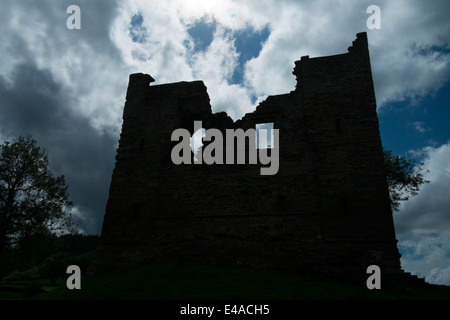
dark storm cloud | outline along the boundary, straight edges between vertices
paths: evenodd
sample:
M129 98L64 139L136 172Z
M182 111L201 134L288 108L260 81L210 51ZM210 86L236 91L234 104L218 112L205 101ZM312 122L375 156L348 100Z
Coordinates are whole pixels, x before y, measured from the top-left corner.
M69 187L70 197L77 208L78 215L82 215L84 225L79 226L89 233L96 233L100 231L113 164L117 138L92 128L87 119L73 112L70 105L78 101L68 101L60 85L56 83L49 72L37 69L34 65L21 64L15 68L12 78L12 85L0 78L0 104L1 108L0 123L2 137L14 138L23 134L32 134L40 146L48 150L50 163L54 173L58 175L63 174Z
M110 39L111 25L117 13L117 2L108 0L82 1L8 1L2 2L1 18L0 51L2 62L0 68L0 140L10 140L24 134L32 134L40 146L48 150L51 169L55 175L64 175L69 188L70 198L74 203L73 213L81 229L87 233L99 233L101 229L120 126L119 122L128 73L120 63L121 59L118 49ZM69 5L78 5L81 9L81 30L69 30L66 26L66 21L70 14L66 12Z
M50 74L45 71L39 71L33 66L22 64L15 69L13 75L13 83L11 86L3 79L1 79L0 86L0 97L2 108L2 112L0 116L4 133L8 134L11 130L28 131L36 131L36 129L47 131L52 129L48 125L55 121L55 118L59 118L59 112L61 114L59 96L60 86L54 82Z

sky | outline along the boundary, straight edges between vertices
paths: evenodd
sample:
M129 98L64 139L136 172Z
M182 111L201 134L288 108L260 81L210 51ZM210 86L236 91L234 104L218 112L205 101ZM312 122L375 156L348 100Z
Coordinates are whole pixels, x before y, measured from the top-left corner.
M50 165L55 175L65 175L73 205L73 215L84 234L100 234L122 121L122 115L129 75L137 72L148 73L157 81L151 85L182 81L203 80L208 89L213 112L225 111L235 120L254 110L268 95L287 93L295 89L294 62L305 55L314 57L345 53L359 32L367 31L383 146L397 154L423 161L425 177L430 183L421 187L419 195L402 204L399 212L394 212L394 220L403 269L434 283L450 285L450 101L450 2L445 0L392 0L388 1L324 0L252 0L244 1L222 0L170 0L166 1L140 0L1 0L0 25L0 141L11 140L23 134L32 134L41 146L48 150ZM69 29L67 22L73 18L73 11L66 12L70 4L80 7L80 29ZM367 20L373 15L366 8L376 4L380 9L379 29L370 29Z

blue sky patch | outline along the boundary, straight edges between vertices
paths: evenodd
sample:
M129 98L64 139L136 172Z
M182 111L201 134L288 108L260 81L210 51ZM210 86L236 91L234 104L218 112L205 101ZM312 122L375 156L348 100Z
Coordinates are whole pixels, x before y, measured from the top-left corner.
M133 16L130 23L129 31L129 35L131 38L133 42L141 43L145 43L147 39L146 35L147 31L145 27L143 25L143 17L141 11L137 14L133 15Z
M401 102L391 103L385 106L377 113L380 121L380 133L383 145L387 149L392 150L394 154L407 155L408 151L421 149L427 146L439 146L450 141L450 135L448 129L448 122L450 118L450 82L446 82L448 83L434 95L429 95L421 99L417 106L411 104L410 100L406 100Z
M253 27L250 26L242 30L234 31L230 29L225 30L226 34L230 34L233 39L236 50L240 55L239 60L239 66L234 75L231 83L236 84L242 83L244 66L247 61L258 56L264 43L268 38L270 34L270 30L267 26L261 30L256 31ZM206 51L210 44L212 43L217 26L217 22L214 20L208 22L202 19L198 21L190 27L187 30L194 43L194 52Z
M243 30L240 30L234 33L235 42L234 42L237 52L240 54L238 67L235 71L231 80L231 84L238 84L243 82L244 67L246 62L253 58L258 57L264 43L270 35L270 30L268 26L259 31L255 31L251 26Z
M268 26L265 27L260 30L255 30L253 27L249 26L247 28L235 31L229 28L225 30L225 34L233 39L236 50L239 55L239 59L238 64L229 82L231 84L235 84L242 85L244 81L244 77L245 63L253 58L258 57L263 45L267 40L270 35L270 30ZM189 27L187 31L194 44L193 53L206 51L214 39L214 35L217 28L217 23L214 19L208 22L204 19L199 20ZM256 96L251 97L252 103L256 102ZM189 43L185 41L184 45L188 48Z
M414 44L411 49L412 54L415 55L426 56L431 55L437 53L440 55L446 55L450 53L450 48L448 47L432 45L434 46L422 46L415 44ZM447 46L449 45L448 43Z
M194 51L206 51L210 44L212 43L217 24L215 20L212 20L212 22L207 22L203 19L198 21L187 30L189 35L193 39L194 43Z

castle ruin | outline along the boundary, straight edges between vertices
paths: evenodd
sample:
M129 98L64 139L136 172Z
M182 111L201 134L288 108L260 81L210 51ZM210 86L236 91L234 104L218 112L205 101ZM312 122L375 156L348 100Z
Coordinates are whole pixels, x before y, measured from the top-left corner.
M232 265L239 264L267 268L315 271L326 274L365 274L368 265L378 265L384 273L397 274L400 270L400 255L398 251L386 179L366 32L359 33L347 53L317 58L303 57L295 63L296 89L289 93L270 96L251 113L234 122L225 112L212 113L207 89L202 81L150 85L154 80L149 74L130 74L123 116L123 125L105 214L98 259L100 265L128 265L150 262L211 263ZM202 121L203 129L216 128L225 133L226 129L247 129L270 122L279 132L279 145L271 146L279 151L279 171L273 175L260 175L261 164L175 165L171 159L171 152L177 142L171 141L172 132L181 127L194 134L194 121Z

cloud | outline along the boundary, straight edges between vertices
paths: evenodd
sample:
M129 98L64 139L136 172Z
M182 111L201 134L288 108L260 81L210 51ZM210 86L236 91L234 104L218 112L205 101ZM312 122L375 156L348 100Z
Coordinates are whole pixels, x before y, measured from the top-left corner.
M202 79L209 89L214 111L228 111L234 119L240 118L247 112L254 109L253 97L257 97L258 103L269 95L289 92L295 88L295 78L291 74L294 64L302 55L319 56L345 53L358 31L368 31L378 105L382 107L389 102L407 99L417 99L437 90L449 79L450 58L447 35L450 28L450 24L441 12L447 12L449 5L446 1L437 1L432 11L421 1L380 1L382 21L380 30L367 30L366 21L369 16L366 11L371 1L350 2L346 1L247 1L243 3L223 0L218 2L196 1L194 5L179 1L166 2L124 1L119 4L119 14L112 24L111 39L121 53L124 62L138 71L150 73L160 83L198 79ZM270 34L262 46L259 54L245 63L242 76L245 82L231 87L229 81L218 81L229 77L239 65L237 52L231 34L248 29L259 30L270 29ZM216 31L208 47L198 51L189 34L190 28L201 22L214 24ZM145 42L135 41L130 36L130 24L135 16L141 17L138 30L146 30ZM226 98L232 89L237 89L239 105L233 104Z
M449 269L450 263L450 233L447 231L440 231L438 234L432 231L416 230L403 235L399 236L399 248L402 252L401 264L404 269L423 278L429 283L444 285L450 285Z
M399 247L403 252L402 265L409 270L424 277L429 281L445 281L439 283L450 285L449 271L450 261L450 209L450 161L450 142L437 148L427 147L422 150L424 157L423 172L430 171L423 176L431 183L422 186L418 195L402 204L398 213L394 213L396 231L399 242Z
M428 275L426 279L427 282L435 284L448 285L450 285L450 267L448 267L443 269L439 268L433 268Z
M450 24L444 13L450 9L448 1L437 1L432 4L419 1L385 1L380 4L382 15L382 25L381 32L371 32L372 64L378 104L382 106L391 101L400 101L410 99L415 100L434 92L443 86L449 78L450 70L450 56L448 51L442 49L448 49L450 44L447 36L450 30Z
M424 122L417 121L412 123L411 124L411 125L414 129L420 133L425 133L433 130L427 126L426 125Z

